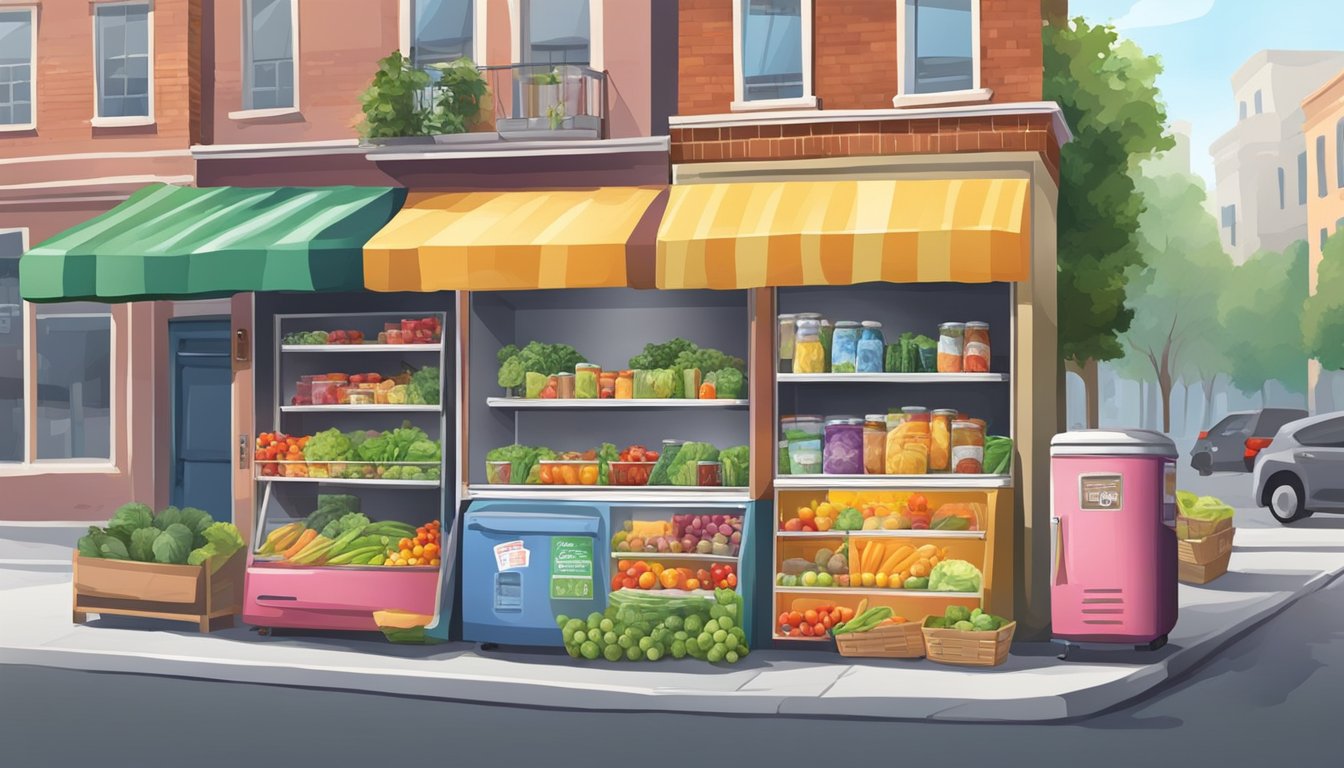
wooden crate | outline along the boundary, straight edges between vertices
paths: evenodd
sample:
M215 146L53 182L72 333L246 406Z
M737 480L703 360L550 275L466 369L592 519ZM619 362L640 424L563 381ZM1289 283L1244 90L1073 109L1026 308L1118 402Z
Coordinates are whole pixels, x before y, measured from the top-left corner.
M1212 562L1201 564L1192 563L1181 560L1178 564L1178 577L1180 581L1199 585L1206 584L1218 578L1227 572L1230 561L1231 553L1230 549Z
M121 615L196 623L202 633L232 625L232 616L241 612L246 556L239 550L216 572L211 574L210 562L197 566L164 564L94 558L81 558L76 551L73 562L73 619L75 623L85 623L88 614Z
M1017 622L1010 622L994 632L981 632L922 627L928 660L951 665L982 666L996 666L1003 663L1007 658Z
M1229 527L1205 538L1189 540L1178 540L1178 557L1181 562L1196 565L1208 565L1226 557L1231 552L1235 533L1235 529Z
M889 624L876 627L866 632L843 634L834 636L838 651L841 656L879 658L922 658L925 654L925 644L922 631L922 622L907 622L900 624Z

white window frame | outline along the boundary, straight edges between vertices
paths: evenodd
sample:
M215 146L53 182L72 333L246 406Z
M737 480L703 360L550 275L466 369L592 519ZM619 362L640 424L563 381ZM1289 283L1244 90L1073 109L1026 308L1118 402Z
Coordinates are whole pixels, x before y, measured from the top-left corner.
M488 4L485 0L470 0L472 7L473 23L472 60L479 67L486 65L487 46L486 27ZM399 0L399 50L409 61L414 43L415 20L415 0Z
M227 114L230 120L247 120L297 114L300 112L300 59L299 4L298 0L289 0L291 11L293 86L293 102L291 106L283 107L255 109L246 107L251 78L251 69L248 53L251 24L251 9L254 0L243 0L240 33L240 74L242 109Z
M987 102L992 98L993 90L982 86L981 13L982 0L971 0L972 89L967 90L951 91L935 93L910 93L913 81L913 67L908 57L914 47L907 45L907 0L897 0L897 49L899 53L897 85L897 92L892 101L894 107L920 107L940 105Z
M743 68L744 53L742 49L743 11L743 0L731 0L733 19L733 61L734 95L730 108L732 112L790 109L816 109L818 104L813 85L813 47L814 25L813 0L800 0L803 96L794 98L746 101L744 97L745 91Z
M92 2L90 6L90 19L92 38L93 65L92 70L94 83L93 94L93 117L90 123L95 127L129 127L155 125L155 114L156 66L154 33L155 21L155 7L154 0L119 0L115 2ZM147 84L148 116L118 116L106 117L99 114L101 100L100 65L98 45L97 10L104 7L142 5L147 6Z
M530 11L529 4L534 0L509 0L510 21L512 26L511 43L511 64L524 64L523 57L526 22ZM589 32L590 56L589 69L600 72L604 71L604 50L602 42L604 0L589 0L590 28ZM482 30L478 23L477 30Z
M117 463L118 419L121 393L116 371L118 356L116 312L109 313L109 457L105 459L78 458L74 459L39 459L36 454L37 410L37 365L36 346L37 312L30 302L22 301L21 321L23 337L23 460L16 462L0 462L0 477L58 473L65 474L114 474L120 472ZM20 233L22 253L30 248L30 230L25 227L13 228L0 228L0 234Z
M0 125L0 132L30 131L36 129L37 125L38 99L38 70L37 66L38 24L38 5L21 5L11 6L0 2L0 11L6 12L23 11L28 11L30 18L31 39L30 44L30 86L31 90L30 97L31 111L29 123Z

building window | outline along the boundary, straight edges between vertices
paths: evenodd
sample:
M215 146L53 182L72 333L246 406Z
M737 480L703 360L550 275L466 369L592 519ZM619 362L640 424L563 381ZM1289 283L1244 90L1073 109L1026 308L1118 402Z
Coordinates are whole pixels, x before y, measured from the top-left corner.
M1246 119L1247 115L1248 115L1247 104L1244 100L1239 103L1239 118L1242 120Z
M12 437L25 434L24 336L25 330L22 301L19 286L19 257L25 249L25 230L6 230L0 232L0 435L7 436L0 440L0 462L22 462L25 458L24 440Z
M35 90L33 80L36 67L35 11L29 8L6 10L0 6L0 126L32 127L35 122L33 104Z
M1298 155L1298 189L1299 205L1305 205L1307 200L1307 153L1304 151Z
M591 37L589 0L529 0L523 4L522 49L525 63L556 65L588 65L591 58Z
M1317 156L1316 169L1318 185L1318 197L1325 198L1328 191L1328 185L1326 175L1326 139L1324 135L1316 137L1315 147Z
M901 0L903 32L902 94L923 94L967 91L979 88L979 14L980 0Z
M736 102L768 102L811 98L811 46L812 0L737 0L735 5L737 74L736 81Z
M276 109L297 107L296 90L296 0L245 0L243 109Z
M1285 171L1281 166L1277 170L1278 197L1280 210L1284 210L1286 206L1286 177Z
M1263 113L1263 108L1262 91L1258 90L1254 92L1254 111L1257 115Z
M1336 129L1336 163L1337 185L1339 187L1344 188L1344 117L1337 122Z
M1231 246L1236 246L1236 205L1229 205L1221 207L1221 224L1223 228L1229 229L1229 242Z
M94 17L97 96L97 117L150 117L152 102L152 65L149 5L144 3L114 4L96 4Z
M412 11L412 26L411 57L415 66L420 67L442 63L449 63L462 58L477 59L474 48L474 0L413 0ZM587 4L583 10L586 26L587 20Z

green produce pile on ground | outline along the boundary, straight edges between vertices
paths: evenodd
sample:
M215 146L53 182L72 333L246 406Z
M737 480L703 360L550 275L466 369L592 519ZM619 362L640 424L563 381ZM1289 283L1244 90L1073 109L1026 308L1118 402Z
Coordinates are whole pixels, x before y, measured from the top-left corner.
M212 572L217 571L244 543L236 527L232 523L216 522L203 510L190 507L179 509L171 505L155 516L147 505L129 502L117 510L105 528L90 527L87 534L78 540L77 549L81 557L186 565L198 565L213 557Z
M743 613L743 598L731 589L716 589L713 601L698 597L672 597L631 590L612 592L606 613L591 613L586 620L559 615L556 622L561 629L564 645L571 657L592 660L603 658L609 661L657 661L668 656L678 659L688 656L713 663L735 663L749 653L741 620Z
M924 626L931 628L953 629L961 631L996 631L1012 621L1007 619L984 612L981 608L969 609L963 606L948 606L943 617L933 616L926 619Z

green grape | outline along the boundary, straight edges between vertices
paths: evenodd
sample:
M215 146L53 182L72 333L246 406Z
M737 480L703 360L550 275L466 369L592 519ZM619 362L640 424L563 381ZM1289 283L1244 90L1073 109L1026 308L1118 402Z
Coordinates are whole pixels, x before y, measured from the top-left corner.
M675 639L671 645L671 655L676 659L684 658L687 654L687 649L685 641L682 639Z
M702 650L708 651L714 644L713 636L708 633L701 633L697 639L697 643Z
M739 655L734 651L730 649L725 655L725 660L729 663L735 663L740 659Z
M707 654L707 658L710 663L717 663L723 660L726 652L727 651L721 650L721 646L716 645L709 649Z
M602 638L603 643L609 646L617 645L619 637L614 631L606 631Z
M720 629L713 634L713 639L716 644L724 644L729 635L727 631Z
M568 617L564 615L559 615L556 619L558 626L563 629L569 621Z
M605 618L599 622L599 628L604 632L610 632L614 630L615 624L612 620Z
M711 619L704 627L704 632L711 634L717 633L720 629L719 623L715 620Z
M617 644L622 648L629 649L636 646L636 642L629 634L618 636Z
M580 648L580 651L584 658L591 660L593 660L597 658L600 652L597 644L593 642L589 641L583 643Z
M646 657L649 661L658 661L663 655L661 648L654 646L647 649L645 653Z
M723 642L726 648L731 651L736 649L739 644L738 638L734 635L729 634Z
M726 630L730 630L734 628L734 620L728 616L723 616L718 619L718 624L721 629Z
M580 645L588 640L587 632L581 630L573 633L573 641L576 645Z
M639 648L635 646L632 646L626 649L626 658L631 661L637 661L642 658L642 654Z
M646 651L653 647L655 643L651 637L642 637L638 643L638 648L642 651Z
M606 660L613 662L619 661L624 655L624 650L616 644L608 644L603 650L603 654Z

